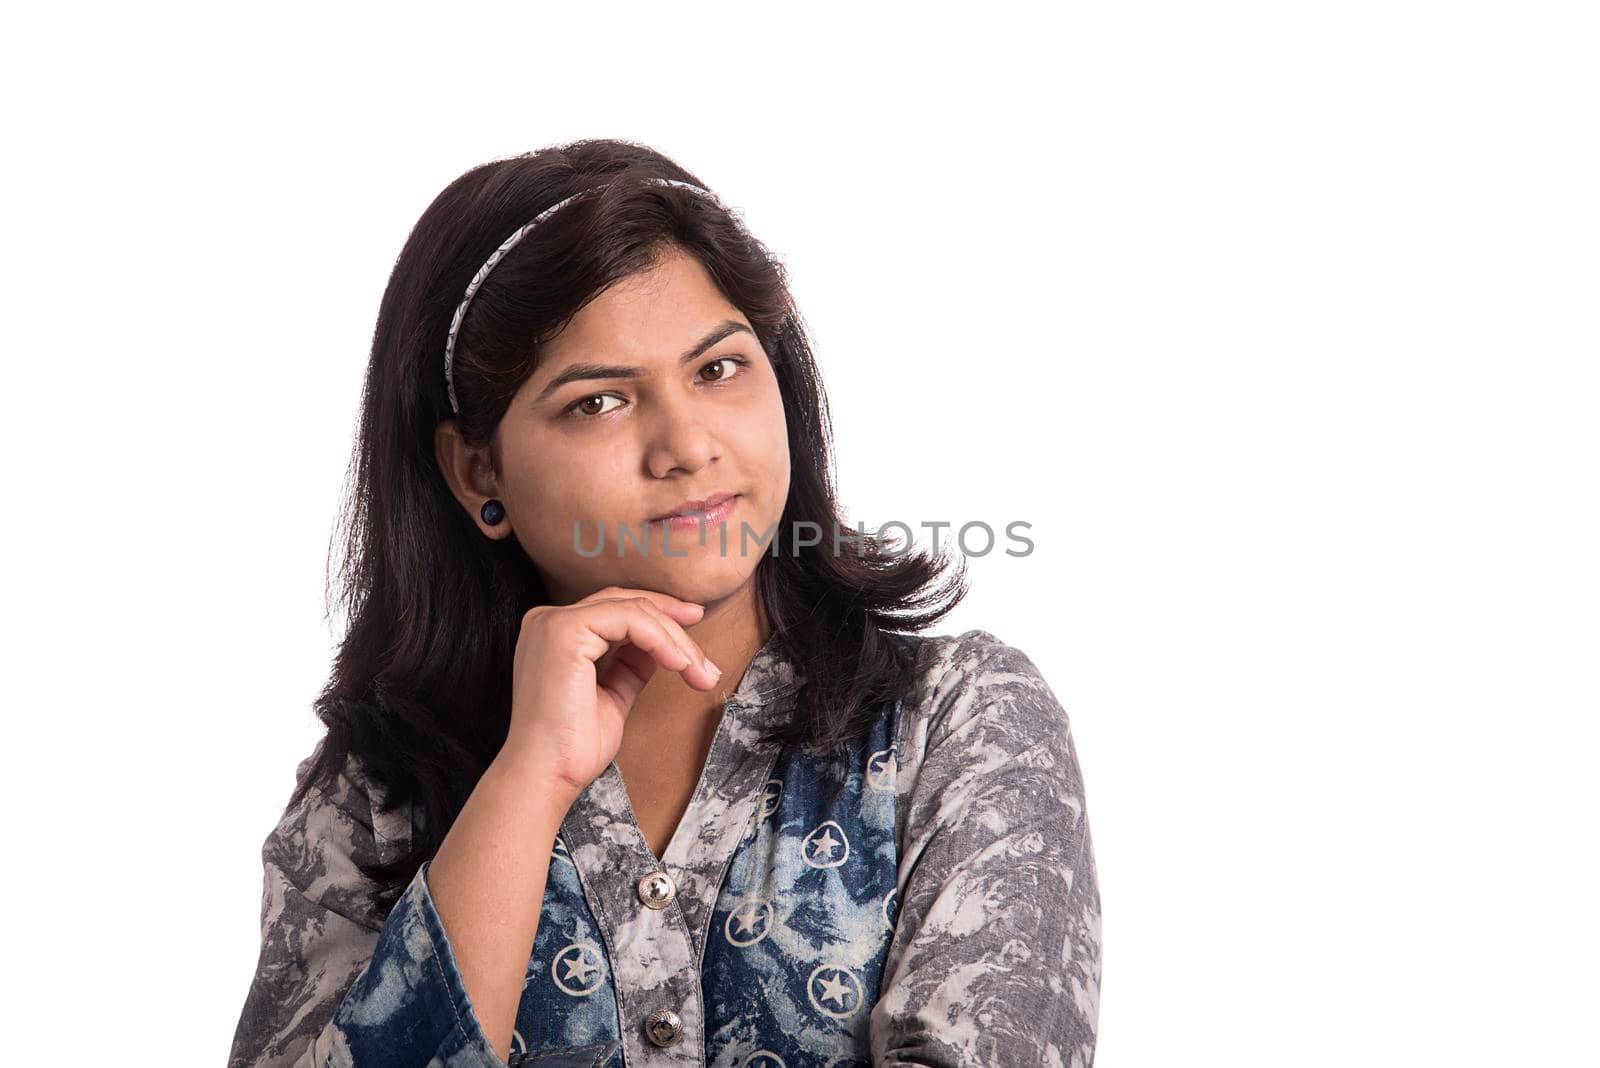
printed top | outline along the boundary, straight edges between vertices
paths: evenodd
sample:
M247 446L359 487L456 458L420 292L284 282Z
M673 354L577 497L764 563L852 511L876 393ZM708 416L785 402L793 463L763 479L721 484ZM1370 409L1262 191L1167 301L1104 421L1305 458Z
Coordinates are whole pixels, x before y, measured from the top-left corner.
M842 758L758 743L760 732L790 716L803 678L771 638L758 652L727 702L690 804L659 861L647 845L614 762L575 799L553 844L545 896L516 1022L509 1064L541 1068L780 1068L900 1065L1092 1066L1101 969L1100 905L1083 785L1067 715L1030 658L986 630L957 635L913 635L918 680ZM394 859L414 833L410 808L382 812L380 788L352 761L332 790L314 789L286 811L263 845L262 947L232 1046L229 1068L358 1066L506 1068L479 1027L422 867L388 914L374 914L355 863Z

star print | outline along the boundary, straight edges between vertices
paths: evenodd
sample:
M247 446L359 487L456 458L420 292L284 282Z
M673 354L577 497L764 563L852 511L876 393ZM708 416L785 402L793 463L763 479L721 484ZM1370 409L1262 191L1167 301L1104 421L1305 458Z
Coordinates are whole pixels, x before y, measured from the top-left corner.
M740 934L754 930L760 924L760 910L752 906L746 906L736 913L734 917Z
M832 1001L841 1006L847 1001L849 989L847 985L839 981L837 976L831 980L825 978L820 981L823 988L822 997Z
M832 837L831 830L827 830L822 837L814 840L813 844L817 850L816 855L831 858L836 847L842 843Z
M564 962L567 970L564 978L571 979L576 977L580 984L585 984L589 972L595 970L595 966L588 963L580 950L577 956Z

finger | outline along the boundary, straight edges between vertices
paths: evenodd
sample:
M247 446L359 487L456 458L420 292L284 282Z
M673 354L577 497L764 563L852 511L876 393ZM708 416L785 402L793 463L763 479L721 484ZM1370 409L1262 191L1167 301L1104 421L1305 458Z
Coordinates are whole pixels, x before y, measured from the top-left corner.
M607 641L629 641L651 656L660 666L680 674L690 685L703 690L713 689L720 679L720 671L709 665L705 654L680 626L645 596L599 601L583 606L582 611L589 614L604 609L606 614L595 618L607 620L613 629L596 633L622 633L622 639L607 637ZM619 612L623 614L619 621L613 614Z
M681 623L691 624L698 621L704 614L704 606L698 603L683 600L661 592L640 587L628 587L608 586L576 602L580 604L590 600L609 599L626 599L642 596L647 598L673 618Z
M682 629L699 621L704 615L704 606L649 589L611 586L602 589L579 601L578 605L600 603L607 600L635 603L650 611L675 637L687 657L704 667L708 660L702 648ZM700 680L690 679L691 684L704 684L703 676L714 682L720 675L720 669L713 665L693 674Z
M615 645L630 643L650 656L659 665L676 673L691 665L692 659L679 645L677 640L656 617L644 609L638 600L606 600L572 606L569 610L590 640L578 639L582 654L595 663Z
M660 622L670 635L674 636L691 661L695 670L684 672L687 681L694 685L713 685L720 677L720 669L712 663L699 643L685 631L681 625L647 599L638 602Z
M611 692L623 710L629 710L657 667L656 659L630 643L618 647L606 670L596 681L600 687Z
M688 664L692 664L702 659L704 654L698 650L697 645L691 641L682 633L681 629L671 617L647 598L635 598L630 602L648 615L659 624L684 655Z
M613 604L622 605L645 613L663 629L671 640L684 655L685 666L705 660L704 652L687 635L676 621L647 596L633 596L623 598L612 598L583 602L586 606L597 604ZM674 666L673 670L682 670Z

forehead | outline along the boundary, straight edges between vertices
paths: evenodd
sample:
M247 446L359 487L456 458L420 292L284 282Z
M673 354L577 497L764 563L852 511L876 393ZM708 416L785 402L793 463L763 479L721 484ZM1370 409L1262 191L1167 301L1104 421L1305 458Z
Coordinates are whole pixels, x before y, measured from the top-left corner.
M670 249L655 266L618 281L585 305L559 334L545 343L543 366L547 370L574 359L626 360L639 363L672 360L725 318L745 322L745 317L726 299L698 258L677 249Z

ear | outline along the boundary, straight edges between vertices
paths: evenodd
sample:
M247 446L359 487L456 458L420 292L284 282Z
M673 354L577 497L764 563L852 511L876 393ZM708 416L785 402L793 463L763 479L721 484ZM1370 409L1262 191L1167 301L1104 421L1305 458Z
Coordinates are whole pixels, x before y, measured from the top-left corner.
M440 422L435 431L435 445L436 461L453 495L486 537L497 541L511 535L512 529L508 519L492 526L484 522L480 511L487 500L499 498L498 487L486 447L470 447L462 436L456 419L445 419Z

